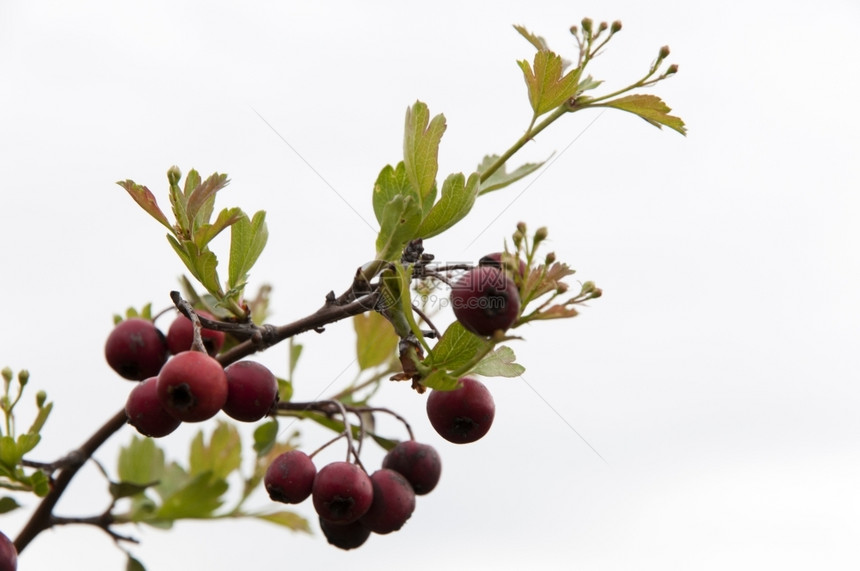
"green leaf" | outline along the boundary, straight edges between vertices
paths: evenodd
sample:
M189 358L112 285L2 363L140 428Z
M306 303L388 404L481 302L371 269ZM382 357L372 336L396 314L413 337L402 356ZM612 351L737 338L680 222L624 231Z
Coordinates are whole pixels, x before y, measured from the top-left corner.
M254 442L253 448L259 457L264 456L272 449L278 436L279 424L276 418L274 418L262 424L255 429L253 434Z
M438 114L431 121L428 106L418 100L414 105L407 109L405 123L404 150L404 162L408 179L419 195L420 206L423 212L433 204L435 197L436 178L438 167L438 150L441 138L446 128L445 116Z
M117 182L118 185L124 188L135 201L148 213L155 219L173 233L174 230L166 217L159 207L155 198L151 191L146 187L135 183L131 180L127 180Z
M159 483L157 480L146 484L142 484L126 482L111 482L109 485L109 492L114 499L118 499L135 496L143 492L148 488L156 485Z
M278 391L279 401L284 402L288 402L291 400L293 393L293 386L291 381L277 378L278 384Z
M416 231L421 221L421 213L419 203L411 196L395 196L384 208L380 231L376 241L377 259L391 261L399 259L403 248L408 241L416 237Z
M545 160L537 163L527 163L522 165L510 173L506 172L506 165L503 164L480 185L479 196L505 187L529 175L537 170L547 162ZM497 155L490 155L485 157L478 167L478 172L483 173L495 163L500 157Z
M417 190L410 182L406 172L406 168L404 162L400 161L396 166L386 165L380 172L374 185L373 196L373 204L374 212L378 222L382 225L385 207L397 196L411 196L420 203L420 198Z
M168 173L168 178L170 182L169 191L169 196L173 212L179 232L177 233L183 238L190 236L190 225L187 210L187 200L188 198L180 188L177 183L173 181L173 168Z
M19 448L14 438L8 435L3 435L0 439L0 463L9 468L13 468L20 463L22 455L19 451Z
M385 450L389 451L397 445L398 441L382 437L376 434L371 432L369 434L377 444Z
M45 472L39 470L30 474L29 479L29 484L34 493L39 497L45 497L51 489L51 482L48 476Z
M41 436L37 433L28 433L19 435L17 440L18 454L22 457L33 449L39 443Z
M549 49L548 45L543 37L534 34L530 32L524 27L520 25L514 25L515 30L534 46L538 50L548 51Z
M649 123L659 128L664 125L686 136L686 129L683 120L678 117L668 115L671 110L658 96L643 94L636 94L623 97L600 104L600 106L614 107L637 115Z
M211 518L216 510L223 504L221 497L228 489L228 484L224 479L218 478L211 472L204 472L194 477L174 493L164 499L163 503L155 514L156 519L172 520L181 519L202 519Z
M282 526L295 531L310 533L310 528L307 520L298 514L290 511L280 511L272 513L254 515L255 518Z
M447 391L455 389L458 383L458 377L452 375L443 369L438 369L433 372L422 380L422 385L423 385L434 390Z
M246 215L237 220L231 227L231 239L228 284L227 288L231 290L243 286L250 270L256 262L265 247L268 237L268 232L265 220L265 211L257 211L251 220Z
M454 321L449 326L433 349L432 354L425 360L425 364L439 369L456 370L471 362L480 351L487 351L491 343L487 340L480 337L466 330L458 321Z
M126 571L146 571L144 565L138 560L129 554L127 554L127 558Z
M201 184L199 176L196 171L192 170L189 174L186 180L186 188L185 192L188 197L187 210L188 216L192 223L194 231L204 224L208 223L214 208L214 204L216 193L227 185L229 181L226 174L214 173ZM188 195L188 191L192 173L194 173L196 179L194 182L193 191Z
M288 370L289 376L288 380L292 381L294 372L298 361L301 355L303 349L303 345L295 342L295 340L292 336L289 341L289 363ZM289 398L285 399L282 400L289 400ZM292 393L290 393L291 398Z
M119 453L117 474L120 481L144 485L162 479L165 469L165 458L164 451L158 447L152 438L139 438L134 436L128 445L121 448Z
M194 267L195 276L206 289L211 293L220 295L221 291L217 271L218 261L216 255L210 250L207 249L196 252L196 256L192 259ZM194 246L193 242L189 241L185 241L186 245Z
M580 69L575 69L562 76L564 64L560 56L549 50L538 50L534 56L533 69L526 60L517 61L523 72L528 89L529 98L535 117L537 117L558 107L576 95L579 82Z
M363 314L356 315L353 319L353 323L356 334L356 350L359 367L363 370L383 364L393 356L399 339L388 321L379 313L371 311Z
M202 249L218 235L222 231L239 220L244 214L240 208L234 207L235 208L224 209L220 212L215 222L211 224L204 224L196 229L192 238L197 247Z
M10 496L5 496L0 499L0 514L8 513L22 506L16 501L16 499Z
M449 175L443 183L441 198L431 209L420 225L416 234L425 239L439 234L450 228L465 217L471 209L478 194L480 175L476 173L471 174L467 182L463 173Z
M234 425L220 420L212 433L208 444L204 442L203 431L198 432L191 444L189 460L189 475L194 476L211 471L215 478L224 479L241 465L241 441L238 431Z
M506 346L499 346L493 351L487 354L471 372L480 375L489 377L498 376L511 378L520 376L525 370L523 366L514 362L516 358L513 350Z

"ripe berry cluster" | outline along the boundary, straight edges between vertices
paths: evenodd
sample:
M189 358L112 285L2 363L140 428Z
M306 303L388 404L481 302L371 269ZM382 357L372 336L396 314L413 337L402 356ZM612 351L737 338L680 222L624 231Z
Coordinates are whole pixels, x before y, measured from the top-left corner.
M180 315L171 324L165 337L150 320L139 318L126 319L116 326L107 339L105 350L106 359L112 368L126 379L140 381L130 392L126 405L126 412L130 423L143 435L160 438L174 431L183 422L200 422L211 418L221 410L234 419L247 422L259 420L271 412L277 403L278 387L276 378L264 365L250 361L239 361L225 368L214 358L223 346L226 334L219 331L202 329L201 334L207 353L192 350L193 324L187 317ZM212 318L207 313L201 312L204 317Z
M385 455L381 468L369 476L361 466L346 461L332 462L317 471L311 458L301 450L292 450L278 456L269 466L264 478L264 484L272 500L292 504L299 503L310 497L320 522L320 528L330 544L343 549L353 549L365 543L371 533L387 534L401 529L415 509L416 495L428 494L438 483L441 472L441 460L435 449L428 445L409 440L397 444Z

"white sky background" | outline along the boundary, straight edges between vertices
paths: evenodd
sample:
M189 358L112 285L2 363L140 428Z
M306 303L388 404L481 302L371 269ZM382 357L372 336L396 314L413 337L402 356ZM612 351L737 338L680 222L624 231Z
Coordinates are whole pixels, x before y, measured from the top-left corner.
M0 263L4 304L0 364L31 369L33 388L45 388L56 405L38 456L50 461L80 443L125 401L130 385L111 372L102 356L112 314L150 301L163 308L182 268L156 224L114 182L128 177L148 186L166 208L166 169L228 172L232 181L218 205L267 210L271 241L251 279L275 284L273 322L287 322L316 310L328 290L343 291L355 267L373 255L371 188L380 167L400 159L403 112L418 98L448 118L439 174L470 170L485 153L504 151L523 131L531 116L517 59L531 59L534 50L510 28L519 23L544 36L556 50L573 56L567 28L584 17L623 21L624 29L590 71L616 88L642 74L664 43L681 73L654 89L690 126L687 139L620 112L585 112L559 121L524 151L521 161L557 157L539 176L481 200L466 222L425 246L441 260L472 260L500 248L519 220L550 227L551 249L606 292L575 320L530 327L513 347L527 369L523 380L490 379L497 404L496 424L484 440L461 448L438 439L423 414L423 400L403 385L386 386L379 400L409 417L419 439L436 445L443 457L443 480L399 533L373 538L359 550L342 553L324 541L255 522L181 523L171 532L138 529L143 544L132 550L153 570L254 568L263 566L440 569L856 569L860 563L860 406L858 331L860 124L856 111L859 7L854 2L616 2L395 3L11 2L0 3ZM23 571L68 568L123 569L124 555L97 529L66 528L44 533L20 557ZM297 398L308 399L343 385L354 374L351 325L342 323L301 339L307 350L297 373ZM61 505L63 514L92 515L105 507L104 483L87 468ZM174 457L184 457L194 425L161 441ZM126 428L97 455L109 468L132 430ZM259 358L283 375L286 350L279 346ZM14 537L24 513L0 517L0 529ZM256 109L327 183L257 117ZM609 463L603 463L568 426L576 428ZM309 430L305 446L315 449L324 436ZM313 519L309 502L298 510Z

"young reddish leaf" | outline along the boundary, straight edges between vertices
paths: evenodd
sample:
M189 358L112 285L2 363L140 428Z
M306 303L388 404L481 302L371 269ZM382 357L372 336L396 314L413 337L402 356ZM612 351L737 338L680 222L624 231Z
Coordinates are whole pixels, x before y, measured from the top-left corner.
M664 125L686 136L686 129L682 118L669 115L671 108L655 95L643 94L636 94L623 97L600 104L600 106L614 107L637 115L649 123L659 128Z
M535 118L558 107L576 95L579 82L580 70L577 68L562 76L564 64L560 56L548 50L540 50L534 55L533 69L526 60L517 61L522 70L527 84L530 103L534 111Z
M173 228L168 221L166 217L159 207L154 196L146 186L139 185L130 180L116 182L118 185L124 188L135 201L148 213L160 223L173 232Z
M187 207L187 213L194 230L209 222L213 208L216 193L227 185L229 181L226 174L214 173L203 182L197 185L193 190L188 198Z
M515 30L534 46L539 51L549 51L549 47L544 38L536 35L528 31L524 26L518 25L514 25Z

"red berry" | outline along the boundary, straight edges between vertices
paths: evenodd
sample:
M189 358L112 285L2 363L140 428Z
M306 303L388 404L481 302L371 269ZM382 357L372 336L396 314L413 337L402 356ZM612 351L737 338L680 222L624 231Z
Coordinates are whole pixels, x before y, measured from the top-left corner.
M413 440L407 440L399 443L387 453L382 462L382 467L393 470L403 475L410 484L417 495L424 495L433 490L439 481L441 473L441 458L434 448L426 444L419 443Z
M105 347L105 356L108 363L113 369L123 377L130 380L140 380L157 375L167 358L167 350L164 336L151 321L140 318L131 318L117 324L108 336Z
M167 413L158 397L157 388L157 377L151 377L136 385L130 392L126 405L126 412L129 424L133 426L143 435L153 437L162 437L172 433L182 422Z
M427 413L432 426L442 437L451 442L459 444L473 442L483 437L491 427L494 417L495 405L491 394L485 385L472 378L465 377L460 380L461 387L451 391L432 391L427 400Z
M17 571L17 551L12 541L4 534L0 531L0 571Z
M330 544L341 549L347 550L359 547L364 544L372 532L357 521L347 524L338 524L330 522L320 518L319 522L321 530Z
M354 522L367 512L372 502L373 488L370 478L363 470L354 464L342 461L332 463L325 466L318 472L313 485L312 496L314 507L321 518L333 523L345 524Z
M193 324L191 320L180 313L171 324L168 329L166 338L167 346L171 354L177 354L191 349L193 341ZM213 330L203 328L201 331L201 337L204 345L207 351L211 356L215 356L224 344L225 336L225 332ZM215 319L212 315L207 312L201 311L197 311L198 315L210 319Z
M520 310L520 301L518 291L512 279L500 268L489 266L480 266L467 272L452 285L451 301L456 318L465 328L479 335L490 336L497 330L507 330L517 318Z
M400 529L409 518L415 509L415 492L407 480L399 473L393 470L383 468L375 472L370 477L373 487L373 497L371 505L367 512L359 520L362 524L373 532L379 534L387 534Z
M169 414L182 421L189 422L200 422L213 417L223 406L227 399L228 389L226 375L219 362L205 353L193 351L181 352L169 360L164 366L158 376L157 387L158 397L162 405Z
M291 450L276 457L268 467L264 479L264 485L271 499L275 501L291 504L296 504L300 503L309 497L312 491L315 478L317 472L311 458L301 450Z
M223 409L226 414L239 421L253 422L265 417L272 409L278 400L278 381L268 368L256 362L250 361L239 361L225 368L228 384L228 397Z

